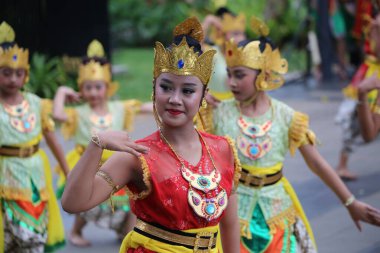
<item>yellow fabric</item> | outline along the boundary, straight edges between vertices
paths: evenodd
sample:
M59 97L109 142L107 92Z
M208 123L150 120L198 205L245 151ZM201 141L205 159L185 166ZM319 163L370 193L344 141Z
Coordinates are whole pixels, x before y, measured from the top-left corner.
M133 100L128 100L124 102L124 108L125 106L124 114L125 112L124 119L124 129L126 129L128 131L132 131L133 129L133 125L135 114L139 112L141 108L142 103L138 100L132 99Z
M380 63L370 60L372 59L366 58L365 63L368 67L367 72L366 70L365 78L367 78L371 76L376 72L378 73L378 78L380 78ZM349 85L342 90L342 91L345 97L350 98L354 100L358 100L358 88L353 86L354 85ZM374 101L377 97L377 95L378 91L376 89L370 92L369 92L367 96L369 100Z
M51 117L52 112L53 108L53 104L51 100L47 99L42 99L41 102L41 119L42 129L45 131L53 131L55 130L55 126L54 122Z
M311 144L314 145L316 141L316 137L314 133L309 129L309 120L307 115L299 112L295 112L293 117L289 131L289 150L292 157L295 153L296 149L303 145L307 144Z
M39 152L43 161L44 165L45 178L48 192L49 196L48 201L48 211L49 219L47 227L48 234L47 241L46 245L53 245L61 243L65 240L64 228L63 223L58 204L53 188L52 177L49 164L48 158L45 152L39 149Z
M303 223L304 223L309 235L312 240L315 247L316 249L316 245L313 233L310 225L302 207L296 194L293 188L287 179L283 176L280 182L282 182L286 191L289 195L297 212L298 216L302 219ZM273 174L276 173L282 169L283 165L282 163L277 163L277 164L271 167L264 168L254 167L256 166L244 165L243 163L242 167L247 170L252 174L260 176L265 175Z
M241 170L242 170L240 161L236 148L235 143L231 138L227 136L226 138L232 150L234 158L234 163L235 167L234 174L234 178L233 182L234 184L233 188L233 192L235 192L239 184L239 180L241 175Z
M76 131L78 122L78 118L77 111L73 108L68 108L64 110L67 116L67 121L66 121L62 124L61 131L61 132L65 139L66 140L74 136L74 135Z
M281 177L283 178L279 181L282 182L286 191L289 195L293 202L295 208L298 214L298 215L302 220L313 243L316 250L317 248L313 232L310 225L308 220L305 214L301 204L293 188L289 182L285 177Z
M162 253L179 253L177 252L186 253L194 253L193 249L189 249L184 247L176 246L157 241L153 239L147 237L133 231L132 231L127 234L122 243L119 253L126 253L129 248L135 249L139 247L143 247L146 249ZM196 229L184 230L184 232L192 233L207 232L212 232L214 233L218 231L218 226L213 226L211 227L202 228ZM223 253L220 237L220 233L218 233L217 247L216 247L209 252L213 253Z
M209 93L217 99L220 100L225 100L233 98L233 93L229 91L225 92L221 92L210 90L209 89Z

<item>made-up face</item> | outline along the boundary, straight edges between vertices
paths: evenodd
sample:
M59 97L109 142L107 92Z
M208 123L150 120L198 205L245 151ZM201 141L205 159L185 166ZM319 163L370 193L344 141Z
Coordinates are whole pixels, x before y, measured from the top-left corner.
M228 85L236 100L240 102L246 101L253 97L257 93L257 89L255 84L259 71L245 67L235 67L227 68L228 78Z
M158 115L161 119L163 124L172 127L180 127L190 122L192 124L194 116L196 115L199 109L204 92L204 86L198 77L194 76L187 76L177 75L170 73L161 73L155 81L155 103Z
M15 69L8 67L0 67L0 89L2 93L7 94L14 94L18 92L23 86L25 84L25 80L27 73L26 69L21 68Z
M105 102L107 99L107 86L106 82L102 81L84 81L82 85L81 86L81 95L84 100L89 103L90 106L95 106Z

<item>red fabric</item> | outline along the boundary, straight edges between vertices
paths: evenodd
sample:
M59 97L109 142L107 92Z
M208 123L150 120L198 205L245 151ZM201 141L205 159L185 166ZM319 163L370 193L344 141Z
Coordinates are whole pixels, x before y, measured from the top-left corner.
M357 87L361 81L365 78L366 73L368 69L368 65L364 63L360 65L360 66L353 77L351 82L350 85L354 87Z
M136 249L128 249L126 253L156 253L156 252L146 249L142 247L140 247Z
M265 253L280 253L283 251L284 235L284 230L282 229L277 229L272 239L270 244L265 251ZM290 243L290 240L287 242Z
M356 9L355 21L354 26L352 32L355 37L360 38L363 34L363 30L366 24L366 21L362 19L364 15L367 14L370 16L372 16L372 6L369 0L357 0Z
M27 201L16 200L17 205L20 207L30 215L34 217L34 218L38 220L40 216L43 212L45 209L46 203L48 202L40 202L39 204L35 205L31 202Z
M188 203L187 196L189 184L182 176L180 170L181 165L167 145L160 137L159 132L156 132L151 135L136 142L150 148L149 154L144 155L148 165L151 177L152 192L144 199L134 201L130 200L131 208L138 218L148 222L157 223L168 228L175 230L184 230L212 226L218 224L223 214L219 218L209 221L196 215L192 208ZM233 152L225 138L204 133L201 133L209 148L217 169L221 174L221 180L219 185L226 190L227 195L230 196L233 184L234 168L234 161ZM193 166L184 161L186 166L194 172L198 172L199 168L203 170L201 174L207 174L213 170L211 161L203 145L202 156L197 166ZM131 190L136 192L134 185L127 185ZM208 197L215 196L214 191L212 191Z

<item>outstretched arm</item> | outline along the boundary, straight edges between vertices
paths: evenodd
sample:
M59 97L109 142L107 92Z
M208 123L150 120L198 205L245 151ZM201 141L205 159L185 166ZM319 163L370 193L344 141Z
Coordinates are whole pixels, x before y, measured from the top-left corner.
M220 230L222 238L222 243L224 253L229 253L240 252L240 226L238 217L237 212L237 194L235 193L230 196L227 209L226 208L225 213L220 223Z
M359 221L363 221L380 227L380 211L368 205L357 200L352 199L352 193L348 189L343 182L327 162L320 154L315 147L315 146L307 144L300 147L300 151L304 159L311 170L320 177L329 188L332 189L341 201L342 203L346 204L351 217L355 223L359 230L361 230L361 226Z
M111 185L118 186L123 186L138 176L136 172L140 166L138 162L137 156L141 154L140 152L147 152L147 148L141 145L136 144L130 140L127 133L122 131L106 131L98 134L100 143L90 142L86 150L74 168L69 174L64 192L62 198L62 205L65 211L72 213L76 213L88 210L96 206L106 200L116 189ZM103 175L97 174L102 153L102 147L107 147L108 150L121 151L114 154L100 169Z

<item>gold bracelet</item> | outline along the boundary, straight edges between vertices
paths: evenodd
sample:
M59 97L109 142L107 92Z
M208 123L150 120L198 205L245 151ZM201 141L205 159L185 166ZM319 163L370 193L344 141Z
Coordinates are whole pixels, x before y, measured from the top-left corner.
M109 174L101 170L98 170L96 174L96 175L100 177L107 182L110 187L112 187L112 190L110 194L110 203L112 211L113 214L114 212L114 207L112 199L112 195L119 190L119 185L115 185L115 184L109 175Z
M345 206L348 207L353 203L356 199L354 195L351 195L344 203Z
M373 104L371 108L371 111L376 114L380 114L380 106L376 104Z
M96 144L99 148L104 149L105 149L105 147L102 143L97 133L96 132L94 133L93 134L91 138L91 141Z

